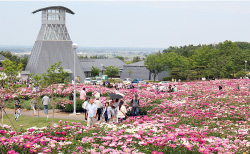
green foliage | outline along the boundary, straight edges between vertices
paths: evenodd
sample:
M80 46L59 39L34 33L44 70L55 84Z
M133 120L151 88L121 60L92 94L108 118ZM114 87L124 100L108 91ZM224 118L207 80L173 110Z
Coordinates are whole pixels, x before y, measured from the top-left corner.
M167 49L163 50L162 57L162 62L167 66L170 73L171 77L178 79L179 78L188 80L193 79L201 79L201 77L212 78L212 77L219 78L229 78L237 76L238 77L243 75L239 72L245 70L245 60L250 61L250 43L244 42L239 42L225 41L218 44L214 44L193 46L193 45L177 47L170 47ZM249 65L247 65L247 70L249 70Z
M7 59L3 60L5 61L2 61L3 66L4 64L4 68L3 72L6 74L7 78L10 82L14 82L16 79L16 78L21 71L22 71L23 67L22 63L17 64L17 63L14 62Z
M108 94L110 93L104 93L100 95L103 97L108 97Z
M149 73L153 73L154 80L155 82L156 77L158 74L159 73L165 70L166 70L166 69L165 65L166 66L163 62L162 57L162 53L159 52L151 55L146 56L146 58L145 63L144 61L146 68L151 72Z
M90 56L90 59L103 59L108 58L103 55L99 56L95 55L96 56Z
M245 77L245 71L240 71L236 73L236 77L238 78L243 77Z
M100 70L96 67L92 66L91 71L91 75L94 77L99 75Z
M36 73L33 77L31 74L32 82L34 83L34 87L37 87L41 84L42 80L42 76L41 76L37 74Z
M18 55L13 54L9 51L0 51L0 54L7 58L9 60L16 63L17 65L19 64L23 64L23 68L24 70L28 62L28 57L30 56L26 55L25 55L21 57L16 56Z
M124 61L125 58L122 56L117 56L114 58L117 58L121 60L122 61Z
M76 100L76 111L79 112L83 112L82 105L84 102L85 101L80 100ZM73 112L73 102L69 104L66 104L64 109L63 110L63 111L68 112Z
M92 96L92 92L90 91L91 92L87 92L86 95L90 97Z
M133 63L141 61L140 57L139 56L135 56L132 61Z
M118 75L119 73L119 68L114 66L107 66L109 67L105 67L105 69L104 74L110 76L108 77L113 77Z
M165 81L171 81L172 79L172 77L163 77L162 80Z
M43 74L43 82L48 85L60 83L64 83L64 80L66 80L68 75L68 73L64 71L62 65L61 67L62 62L60 61L57 63L52 64L50 68L47 69L47 74Z
M77 57L80 59L88 59L87 55L85 56L81 56L83 55Z

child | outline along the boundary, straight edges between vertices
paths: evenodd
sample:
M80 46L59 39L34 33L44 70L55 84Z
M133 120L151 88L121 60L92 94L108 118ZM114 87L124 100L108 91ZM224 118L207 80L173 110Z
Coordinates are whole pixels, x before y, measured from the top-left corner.
M20 108L20 101L17 97L16 100L14 104L15 106L15 115L17 110L18 109Z
M15 120L17 121L19 117L21 114L21 112L20 108L21 110L20 106L16 111Z

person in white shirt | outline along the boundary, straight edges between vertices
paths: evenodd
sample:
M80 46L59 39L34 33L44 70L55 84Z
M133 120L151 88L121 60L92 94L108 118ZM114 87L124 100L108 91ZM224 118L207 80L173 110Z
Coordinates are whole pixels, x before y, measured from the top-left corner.
M148 86L146 90L149 91L152 89Z
M87 107L87 106L89 103L90 98L88 96L85 101L82 105L83 111L84 109L85 116L85 120L87 120L87 109L86 111Z
M88 117L87 122L87 126L91 126L91 122L92 124L92 125L96 123L97 108L95 104L93 103L93 99L90 99L89 104L88 104L86 109L87 111Z
M164 92L166 88L164 87L166 86L161 85L159 88L160 93L161 92Z
M118 121L121 122L124 120L126 120L126 115L127 111L125 106L123 104L125 103L122 101L120 101L118 113L117 118L118 116Z
M99 89L95 95L94 94L95 98L100 98L100 92Z
M153 92L154 91L156 90L156 86L154 84L152 87Z
M178 92L178 88L174 85L174 92Z
M100 100L99 101L99 97L97 97L95 101L94 102L94 103L97 107L98 120L96 121L100 121L100 117L102 112L101 110L102 108L102 104Z

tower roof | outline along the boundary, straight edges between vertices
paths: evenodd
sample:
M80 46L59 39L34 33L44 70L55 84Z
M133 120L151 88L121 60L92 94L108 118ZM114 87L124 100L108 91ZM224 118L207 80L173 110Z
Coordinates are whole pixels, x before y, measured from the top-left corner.
M49 9L65 9L67 13L74 14L75 14L73 11L63 6L49 6L51 7L47 7L36 10L32 12L33 14L38 12L41 11Z

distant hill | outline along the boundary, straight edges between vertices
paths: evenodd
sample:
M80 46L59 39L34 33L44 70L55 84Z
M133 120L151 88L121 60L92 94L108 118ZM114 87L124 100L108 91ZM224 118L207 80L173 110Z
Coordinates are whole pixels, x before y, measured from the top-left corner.
M161 51L164 49L162 48L139 48L133 47L135 48L127 47L79 47L77 50L77 52L94 53L101 53L118 52L147 52L148 54L152 52L156 52L160 50ZM31 52L33 46L8 46L0 45L0 51L9 51L17 53L24 52Z

